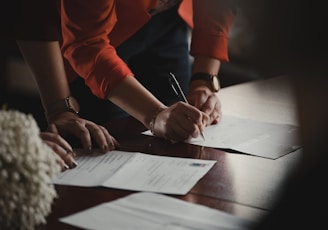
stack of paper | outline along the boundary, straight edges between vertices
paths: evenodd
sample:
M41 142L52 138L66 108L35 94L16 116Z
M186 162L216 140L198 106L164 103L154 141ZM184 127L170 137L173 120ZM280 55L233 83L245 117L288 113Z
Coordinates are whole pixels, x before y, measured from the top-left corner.
M135 230L214 230L249 230L254 223L249 221L218 210L212 209L208 207L187 202L167 196L159 194L142 192L144 193L136 193L126 197L110 202L98 205L94 207L77 213L60 219L61 222L87 229L108 230L114 229Z

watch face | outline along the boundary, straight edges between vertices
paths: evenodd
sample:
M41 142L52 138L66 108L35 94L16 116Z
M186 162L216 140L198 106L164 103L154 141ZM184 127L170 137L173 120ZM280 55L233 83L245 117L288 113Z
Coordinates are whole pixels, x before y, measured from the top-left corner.
M220 87L219 81L217 77L218 76L213 75L212 78L212 83L213 89L216 93L219 89Z
M79 109L79 105L76 100L76 99L72 97L68 97L68 108L72 111L76 113L79 113L80 107Z
M220 88L220 83L218 78L217 75L213 75L206 73L199 72L201 73L197 73L192 76L191 81L196 80L201 80L206 81L210 89L214 92L218 92Z

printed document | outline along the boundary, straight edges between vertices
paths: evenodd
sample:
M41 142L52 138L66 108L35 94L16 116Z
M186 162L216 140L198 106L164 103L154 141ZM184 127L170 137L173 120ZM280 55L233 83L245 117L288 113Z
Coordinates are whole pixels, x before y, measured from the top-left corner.
M246 230L251 228L254 224L254 222L205 206L191 203L175 198L161 194L143 192L135 193L114 201L101 204L96 206L60 219L61 222L86 229L109 230L113 229L136 230L205 230Z
M54 179L53 183L56 184L78 186L102 186L112 188L140 191L155 192L182 195L187 193L211 168L217 162L214 160L207 160L184 158L161 156L154 155L137 152L127 152L114 150L105 154L99 153L77 156L75 159L79 165L76 168L62 172Z
M191 144L236 151L243 153L274 159L278 158L300 148L300 142L298 139L298 126L283 124L272 123L256 120L247 119L229 115L223 115L223 116L219 124L209 126L205 127L204 133L205 141L200 137L186 141ZM142 134L152 135L149 130Z

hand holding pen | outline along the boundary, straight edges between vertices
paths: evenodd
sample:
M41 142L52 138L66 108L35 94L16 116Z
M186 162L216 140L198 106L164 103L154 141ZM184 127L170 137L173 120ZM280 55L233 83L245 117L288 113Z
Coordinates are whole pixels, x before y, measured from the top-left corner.
M200 134L204 125L205 121L209 120L209 116L194 106L187 103L185 101L184 93L180 94L182 100L168 107L160 107L155 111L149 124L149 128L155 136L164 138L173 142L185 141L191 138L197 138ZM178 87L177 92L182 89Z
M185 102L185 103L189 104L187 99L184 94L180 86L173 73L169 73L169 82L174 91L181 101ZM200 133L204 141L205 141L205 138L202 131L201 132L202 128L200 127L199 126L200 130ZM189 119L191 118L189 117L188 117ZM205 113L204 115L206 115Z

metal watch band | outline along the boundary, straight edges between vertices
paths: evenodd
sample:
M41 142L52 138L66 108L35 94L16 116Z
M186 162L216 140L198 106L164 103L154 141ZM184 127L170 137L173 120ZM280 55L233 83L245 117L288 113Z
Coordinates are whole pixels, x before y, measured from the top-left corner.
M58 114L64 112L72 112L76 114L80 113L79 112L79 105L75 98L71 96L70 96L63 99L57 101L51 104L47 107L45 112L46 116L49 116Z

